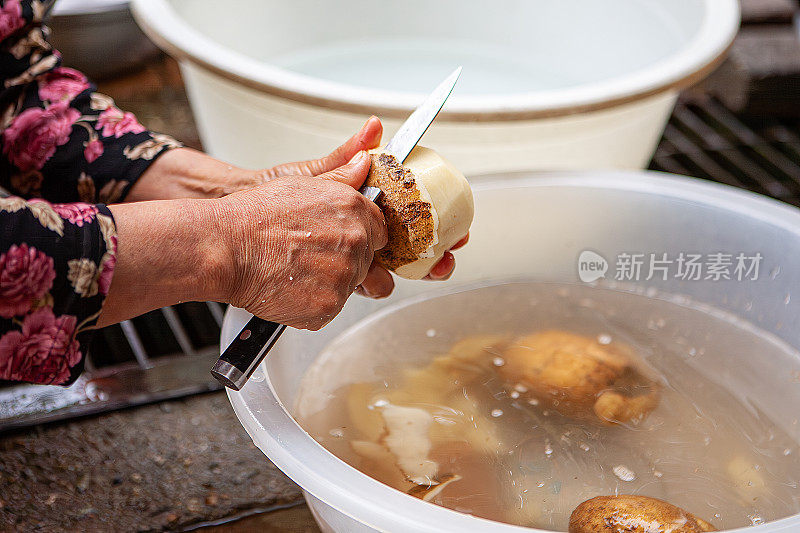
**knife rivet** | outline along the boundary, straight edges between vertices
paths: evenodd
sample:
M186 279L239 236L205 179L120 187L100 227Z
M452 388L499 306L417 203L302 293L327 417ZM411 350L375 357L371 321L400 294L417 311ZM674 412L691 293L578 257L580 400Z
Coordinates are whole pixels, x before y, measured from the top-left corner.
M240 334L239 339L243 341L249 339L251 335L251 330L247 329L243 330L242 330Z

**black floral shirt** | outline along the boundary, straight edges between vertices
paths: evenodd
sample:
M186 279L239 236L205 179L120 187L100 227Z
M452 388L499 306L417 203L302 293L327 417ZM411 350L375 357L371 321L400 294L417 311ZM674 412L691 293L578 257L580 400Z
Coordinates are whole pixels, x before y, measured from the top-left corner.
M59 53L46 42L48 30L41 23L54 0L0 0L0 185L14 196L0 198L0 379L55 384L70 384L81 372L89 334L96 323L113 274L116 258L116 233L112 214L103 204L123 201L131 186L159 154L180 144L168 136L147 131L132 114L118 109L110 98L97 92L82 73L62 66Z

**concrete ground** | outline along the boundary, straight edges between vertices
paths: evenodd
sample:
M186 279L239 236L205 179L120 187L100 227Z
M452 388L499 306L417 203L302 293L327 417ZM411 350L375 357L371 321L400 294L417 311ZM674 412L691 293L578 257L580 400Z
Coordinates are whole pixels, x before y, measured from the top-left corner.
M286 477L256 448L235 417L224 393L212 393L23 431L0 437L0 528L4 531L145 531L178 530L259 510L276 511L217 527L212 531L257 531L307 532L318 531L304 505L299 488Z

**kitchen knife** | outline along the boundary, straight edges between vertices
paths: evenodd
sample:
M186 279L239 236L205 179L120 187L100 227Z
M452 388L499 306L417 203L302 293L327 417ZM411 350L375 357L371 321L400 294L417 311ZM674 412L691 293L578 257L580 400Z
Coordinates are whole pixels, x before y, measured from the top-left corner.
M212 375L223 385L237 391L241 389L285 329L285 325L264 320L253 316L224 351L211 370ZM409 117L385 147L383 151L393 156L401 163L405 160L438 114L452 91L463 69L459 67L439 85ZM373 202L377 201L381 193L379 188L365 186L359 191Z

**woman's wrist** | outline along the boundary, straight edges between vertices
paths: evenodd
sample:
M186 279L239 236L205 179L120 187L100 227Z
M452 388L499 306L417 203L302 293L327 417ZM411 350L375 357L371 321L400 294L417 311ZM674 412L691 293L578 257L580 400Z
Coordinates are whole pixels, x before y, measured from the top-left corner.
M267 178L264 172L244 169L225 163L203 153L189 148L175 148L161 155L139 178L125 198L126 202L167 199L192 198L219 198L236 191L253 187L264 182Z
M117 259L110 289L97 325L103 326L134 317L151 310L185 301L227 301L229 293L230 263L232 255L222 234L219 218L219 206L217 200L188 199L130 203L110 206L117 228Z

